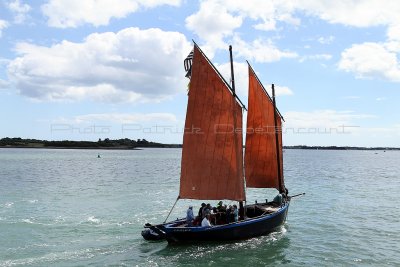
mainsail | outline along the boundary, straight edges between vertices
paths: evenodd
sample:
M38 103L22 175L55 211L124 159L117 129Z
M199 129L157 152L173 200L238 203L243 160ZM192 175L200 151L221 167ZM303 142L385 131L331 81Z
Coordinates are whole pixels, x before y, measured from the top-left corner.
M254 188L275 188L284 193L283 167L282 154L282 130L281 132L282 119L279 112L275 108L272 100L257 77L249 64L249 92L247 120L245 159L246 186ZM274 116L276 116L276 126L274 120ZM275 141L278 136L278 142Z
M212 65L196 44L193 53L193 60L191 68L191 79L189 87L188 102L183 143L179 198L190 199L218 200L225 199L241 201L245 200L243 165L242 114L242 108L235 98L226 82Z

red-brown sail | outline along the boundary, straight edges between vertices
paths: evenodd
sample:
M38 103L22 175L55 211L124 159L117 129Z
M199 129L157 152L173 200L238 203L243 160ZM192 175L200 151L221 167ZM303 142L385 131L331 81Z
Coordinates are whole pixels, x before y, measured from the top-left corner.
M181 170L180 189L179 197L187 199L199 199L212 200L227 199L240 201L245 200L243 169L242 109L230 91L225 82L219 75L196 45L195 44L191 77L183 143Z
M247 120L245 159L246 186L256 188L275 188L281 191L284 190L283 176L282 145L282 134L281 127L282 123L280 114L277 112L271 100L252 69L249 64L249 92ZM280 171L280 176L278 172L278 161L276 145L276 138L275 131L278 131ZM276 128L274 121L274 112L276 112L277 122ZM280 182L278 177L282 177Z

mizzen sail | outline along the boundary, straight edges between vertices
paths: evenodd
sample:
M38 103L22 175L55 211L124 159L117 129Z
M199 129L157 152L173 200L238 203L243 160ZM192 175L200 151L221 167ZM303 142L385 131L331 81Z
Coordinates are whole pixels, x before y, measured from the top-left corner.
M249 92L246 137L245 162L246 186L254 188L275 188L282 192L284 191L282 149L282 119L279 113L275 108L272 100L260 82L253 70L249 64ZM277 148L276 137L278 137L278 150ZM276 127L274 120L274 115L276 116ZM280 163L278 169L278 158Z
M191 68L191 78L188 95L188 102L183 143L179 198L192 199L203 199L212 200L227 199L240 201L245 200L243 165L242 114L242 108L236 100L227 84L196 45L193 52L193 62Z

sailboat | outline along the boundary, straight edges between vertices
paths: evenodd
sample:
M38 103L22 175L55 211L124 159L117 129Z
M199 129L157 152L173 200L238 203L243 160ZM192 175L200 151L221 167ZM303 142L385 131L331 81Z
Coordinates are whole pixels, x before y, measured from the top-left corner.
M272 89L272 97L270 97L253 70L249 63L249 90L245 153L243 149L243 137L242 114L245 107L235 92L232 54L232 50L230 45L231 72L232 86L226 81L195 42L194 47L190 55L190 66L186 66L190 80L188 95L188 102L183 141L179 197L176 199L212 200L230 200L239 202L239 220L232 222L215 224L210 227L194 226L189 226L184 218L156 225L146 224L142 234L145 239L152 240L165 239L170 243L189 241L219 241L244 239L264 235L277 230L286 220L291 199L285 186L283 172L282 147L282 134L281 127L283 119L275 104L274 86ZM274 188L278 190L278 197L273 201L246 205L246 188Z

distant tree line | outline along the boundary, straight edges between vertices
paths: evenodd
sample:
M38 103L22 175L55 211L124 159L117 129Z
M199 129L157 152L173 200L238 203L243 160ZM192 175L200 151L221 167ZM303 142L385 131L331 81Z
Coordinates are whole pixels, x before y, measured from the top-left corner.
M342 146L310 146L302 145L299 145L295 146L283 146L284 149L300 149L319 150L400 150L400 148L388 147L362 147Z
M98 141L69 141L71 140L53 141L33 139L11 138L8 137L0 139L0 147L19 147L42 148L99 148L122 149L130 149L150 147L157 148L179 148L183 146L180 144L165 144L148 141L145 139L140 139L134 140L126 138L113 140L108 138L103 139L98 139ZM400 150L400 148L388 147L362 147L340 146L314 146L298 145L296 146L284 146L283 149L298 149L331 150Z
M19 147L42 148L104 148L127 149L131 149L143 147L153 147L166 148L181 147L181 145L175 144L164 144L153 142L148 141L145 139L140 139L134 140L126 138L113 140L108 138L103 139L98 139L98 141L69 141L71 140L53 141L33 139L11 138L8 137L0 139L0 147Z

